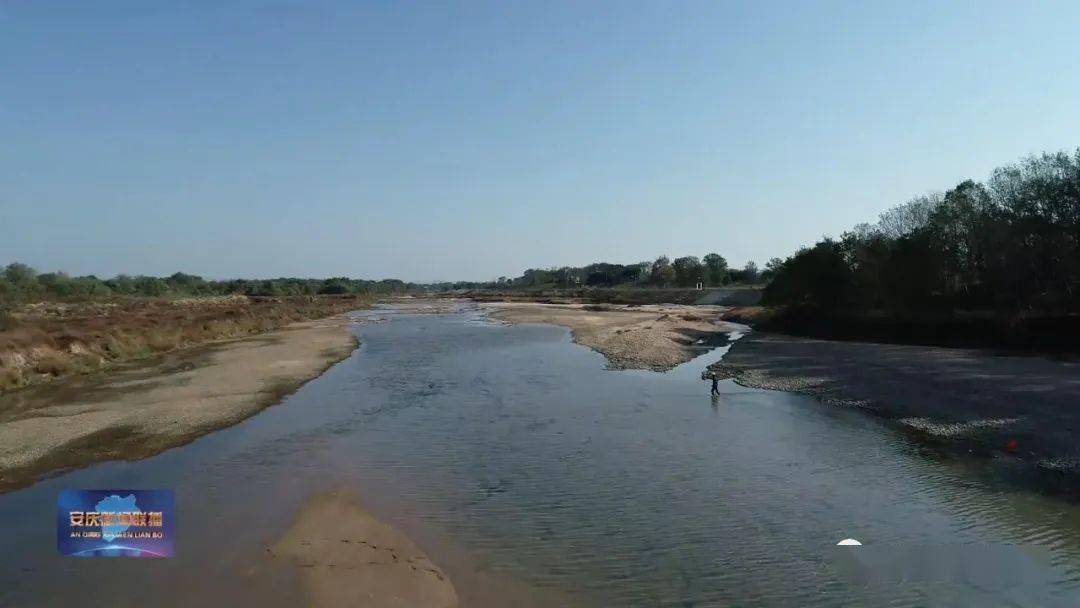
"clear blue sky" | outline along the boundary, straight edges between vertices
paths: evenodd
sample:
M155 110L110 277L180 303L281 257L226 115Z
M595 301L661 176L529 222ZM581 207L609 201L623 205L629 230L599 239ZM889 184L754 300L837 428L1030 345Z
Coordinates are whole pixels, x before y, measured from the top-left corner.
M1078 2L516 2L415 4L399 2L0 2L0 264L18 259L42 269L95 274L192 272L213 278L346 275L366 278L487 279L536 267L719 252L735 265L789 254L799 246L843 230L917 194L944 189L1033 152L1074 148L1080 144L1080 10Z

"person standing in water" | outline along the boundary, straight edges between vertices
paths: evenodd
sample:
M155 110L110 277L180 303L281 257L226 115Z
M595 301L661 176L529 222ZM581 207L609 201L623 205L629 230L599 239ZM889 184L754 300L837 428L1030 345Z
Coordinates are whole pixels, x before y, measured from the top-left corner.
M710 375L712 383L711 391L711 395L715 396L719 396L718 383L719 380L717 375L714 373Z

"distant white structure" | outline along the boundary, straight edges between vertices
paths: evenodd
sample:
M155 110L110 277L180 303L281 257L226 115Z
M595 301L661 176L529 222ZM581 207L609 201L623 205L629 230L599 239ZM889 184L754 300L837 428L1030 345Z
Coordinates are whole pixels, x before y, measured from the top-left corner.
M859 541L851 538L847 538L842 540L837 543L837 546L860 546L863 544Z
M701 282L697 282L696 285L696 289L700 291L701 290L703 290L703 283Z

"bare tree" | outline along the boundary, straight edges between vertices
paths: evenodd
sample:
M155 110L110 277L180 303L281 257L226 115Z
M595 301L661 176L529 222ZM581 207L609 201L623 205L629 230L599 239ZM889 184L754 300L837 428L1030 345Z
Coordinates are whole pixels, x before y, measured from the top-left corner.
M944 194L937 192L917 197L904 204L888 210L880 215L877 227L886 237L897 239L906 236L925 226L929 223L931 214L944 200Z

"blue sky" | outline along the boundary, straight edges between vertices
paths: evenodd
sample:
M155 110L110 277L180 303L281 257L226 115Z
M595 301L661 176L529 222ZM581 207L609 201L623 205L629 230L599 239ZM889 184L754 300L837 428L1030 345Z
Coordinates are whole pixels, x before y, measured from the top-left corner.
M720 252L734 265L781 256L926 191L941 190L1031 153L1080 146L1080 2L516 2L415 4L399 2L0 2L0 264L18 259L44 270L99 274L192 272L213 278L340 275L417 280L491 278L537 267Z

